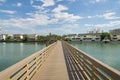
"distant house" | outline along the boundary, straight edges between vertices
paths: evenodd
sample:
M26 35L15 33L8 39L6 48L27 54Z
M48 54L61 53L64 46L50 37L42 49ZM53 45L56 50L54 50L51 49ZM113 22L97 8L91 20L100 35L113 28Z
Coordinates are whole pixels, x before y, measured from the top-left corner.
M85 34L80 34L76 35L78 34L70 35L66 35L65 39L72 41L100 41L101 39L101 33L83 33Z
M77 35L82 38L80 39L83 41L100 41L101 39L101 33L95 33L89 34L91 33L87 33L83 34L79 34Z
M89 34L85 33L87 34L79 34L77 35L82 38L80 39L83 41L92 41L92 36L93 35Z
M37 36L39 35L35 34L28 34L27 37L27 41L37 41Z
M114 30L110 30L109 32L111 36L111 40L113 41L117 41L120 40L120 29L112 29Z
M77 36L77 34L68 34L67 37L73 37Z
M5 34L1 34L0 37L0 41L2 41L6 40L6 35Z
M14 35L14 40L17 41L21 41L23 39L23 35L21 34L14 34L13 37Z
M76 34L69 34L67 35L66 35L65 39L68 41L80 41L80 37Z
M6 39L10 41L14 41L14 35L12 34L7 34L6 37Z

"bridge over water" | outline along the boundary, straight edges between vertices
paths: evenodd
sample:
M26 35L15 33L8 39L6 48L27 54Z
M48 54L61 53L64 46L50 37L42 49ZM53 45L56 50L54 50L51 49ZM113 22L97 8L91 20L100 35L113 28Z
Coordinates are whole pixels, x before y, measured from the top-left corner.
M120 72L101 62L90 56L84 52L75 48L66 42L62 41L58 41L54 43L45 48L40 51L37 52L21 61L12 66L1 72L0 73L0 80L120 80Z

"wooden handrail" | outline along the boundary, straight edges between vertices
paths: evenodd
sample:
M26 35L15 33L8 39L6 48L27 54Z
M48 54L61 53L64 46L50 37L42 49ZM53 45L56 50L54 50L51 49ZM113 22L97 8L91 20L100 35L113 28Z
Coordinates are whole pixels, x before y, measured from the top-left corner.
M81 70L83 74L82 75L89 80L120 80L120 72L117 70L109 66L94 58L82 51L72 46L66 42L62 42L63 46L65 46L65 47L68 51L69 55L72 56L73 60L74 58L75 64L76 65L78 65L80 70L80 72Z
M55 46L56 42L43 49L35 53L30 56L19 62L14 65L13 65L10 67L1 72L0 73L0 80L31 80L33 76L34 76L37 71L41 66L46 59L48 55L49 55L51 51Z

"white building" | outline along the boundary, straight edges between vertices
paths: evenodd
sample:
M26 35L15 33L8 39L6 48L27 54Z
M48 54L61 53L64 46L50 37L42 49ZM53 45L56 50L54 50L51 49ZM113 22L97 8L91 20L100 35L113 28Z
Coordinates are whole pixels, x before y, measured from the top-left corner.
M2 41L6 40L6 35L5 34L1 34L0 37L0 41L1 41L4 40Z
M82 38L80 39L83 41L100 41L101 39L101 33L95 33L89 34L91 33L88 33L84 34L79 34L77 35Z
M38 36L37 34L29 34L27 35L28 41L36 41Z
M114 30L110 30L109 32L111 36L111 40L113 41L117 41L120 40L120 29L112 29Z
M14 35L14 40L20 41L24 38L22 34L14 34L13 37Z
M68 34L65 38L66 40L71 41L81 41L81 38L76 34Z
M72 41L101 41L101 33L91 33L93 34L89 33L85 33L85 34L71 35L72 36L68 35L67 34L66 39Z

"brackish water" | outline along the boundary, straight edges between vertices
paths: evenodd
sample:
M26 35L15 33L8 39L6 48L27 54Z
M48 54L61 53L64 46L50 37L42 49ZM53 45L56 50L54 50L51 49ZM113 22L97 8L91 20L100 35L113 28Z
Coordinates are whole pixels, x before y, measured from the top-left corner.
M80 49L90 55L99 60L112 67L120 71L120 42L116 42L106 43L96 43L90 42L92 43L88 42L81 42L83 43L77 42L70 42L70 44L79 49Z
M2 42L4 43L0 43L0 71L1 71L12 65L25 58L29 56L35 52L40 50L45 47L45 44L39 43L33 43L35 42L31 43L8 43Z

